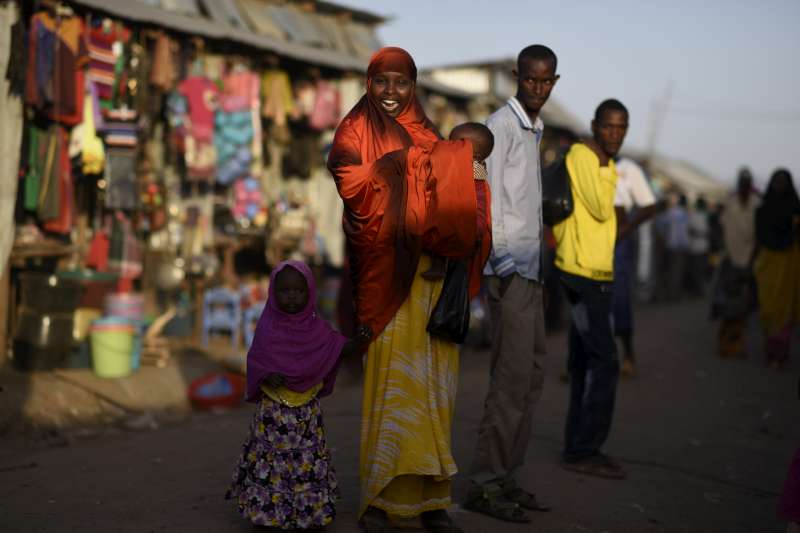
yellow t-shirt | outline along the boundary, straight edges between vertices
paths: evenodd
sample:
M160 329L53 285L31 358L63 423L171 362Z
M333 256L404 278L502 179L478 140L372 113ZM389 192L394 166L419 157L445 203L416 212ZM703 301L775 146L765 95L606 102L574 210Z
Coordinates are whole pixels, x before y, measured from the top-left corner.
M599 281L609 281L613 279L613 261L617 227L614 204L617 176L613 161L609 161L608 166L602 168L596 154L586 145L578 143L573 145L566 156L566 161L574 203L574 210L571 216L553 228L557 244L555 264L561 271Z

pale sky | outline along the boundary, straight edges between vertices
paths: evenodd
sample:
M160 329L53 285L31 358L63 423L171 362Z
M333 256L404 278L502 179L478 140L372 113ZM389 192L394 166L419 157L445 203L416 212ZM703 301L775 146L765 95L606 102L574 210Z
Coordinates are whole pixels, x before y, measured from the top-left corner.
M631 125L625 145L638 148L648 148L653 122L653 105L672 86L667 115L658 133L656 148L660 153L692 162L722 181L732 182L739 167L745 164L752 168L760 187L778 165L789 168L797 184L800 179L800 0L627 1L567 0L549 2L502 0L469 3L463 0L340 0L344 4L393 18L379 31L384 43L403 47L411 53L419 67L510 57L529 44L547 44L558 54L561 79L551 94L588 125L597 104L608 96L620 99L631 111Z

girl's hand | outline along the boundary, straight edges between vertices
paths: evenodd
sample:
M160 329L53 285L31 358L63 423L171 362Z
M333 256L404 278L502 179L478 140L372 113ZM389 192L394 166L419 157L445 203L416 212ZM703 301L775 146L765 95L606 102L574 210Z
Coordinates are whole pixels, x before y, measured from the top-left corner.
M281 374L273 373L268 376L265 381L266 381L267 386L273 389L277 389L284 384L284 378Z
M362 351L364 347L372 340L373 333L370 327L365 325L362 325L357 327L353 338L347 340L343 347L341 355L343 357L354 355Z

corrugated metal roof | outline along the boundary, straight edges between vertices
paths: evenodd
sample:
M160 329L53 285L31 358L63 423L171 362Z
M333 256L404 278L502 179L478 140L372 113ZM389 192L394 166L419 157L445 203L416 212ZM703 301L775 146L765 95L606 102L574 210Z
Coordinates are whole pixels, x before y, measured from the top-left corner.
M264 49L298 60L338 69L363 71L366 67L365 61L334 50L321 49L281 40L273 36L257 34L251 31L244 31L225 22L187 15L169 11L146 4L137 0L70 0L73 4L81 5L131 21L159 26L194 35L237 42ZM244 0L243 4L250 3Z
M372 29L349 23L343 30L350 43L357 42L360 50L359 57L336 49L315 47L285 40L282 30L278 28L264 4L255 0L202 0L204 7L213 19L183 14L154 6L160 0L69 0L73 3L101 11L120 18L135 22L154 25L193 35L237 42L311 64L349 71L365 72L370 55L380 44ZM442 84L422 75L417 82L421 88L456 98L470 98L470 94ZM298 31L297 35L309 32L308 28ZM260 34L245 28L254 26ZM312 19L308 18L309 27L314 28Z
M244 19L238 5L236 4L235 0L201 0L205 9L214 21L246 31L250 32L250 27Z
M294 6L290 5L267 5L267 10L275 21L284 31L288 35L290 40L297 43L313 46L323 46L326 40L320 34L310 18L309 14L305 14Z
M72 3L85 6L136 22L152 24L176 30L181 32L215 38L225 38L225 29L218 24L207 19L166 10L137 0L70 0Z

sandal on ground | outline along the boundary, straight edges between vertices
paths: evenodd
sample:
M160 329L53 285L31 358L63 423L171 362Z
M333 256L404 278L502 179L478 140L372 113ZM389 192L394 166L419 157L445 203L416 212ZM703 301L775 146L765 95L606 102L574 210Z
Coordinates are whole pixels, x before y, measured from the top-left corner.
M516 523L530 523L532 518L522 509L518 503L509 500L503 497L501 493L491 494L484 492L470 497L461 504L463 509L487 515L500 520Z
M521 488L517 487L505 493L505 497L509 500L516 503L524 509L541 512L546 512L552 510L551 506L541 503L537 498L535 494L528 492Z
M387 514L383 510L370 506L364 513L358 523L361 530L365 533L389 533L391 529Z
M624 479L626 475L623 469L612 460L605 459L605 457L601 457L602 460L597 460L593 458L572 462L566 461L562 461L561 465L564 469L582 474L608 479Z
M435 533L464 533L464 530L457 525L455 523L447 512L443 510L435 510L423 512L420 517L422 524L426 530Z

